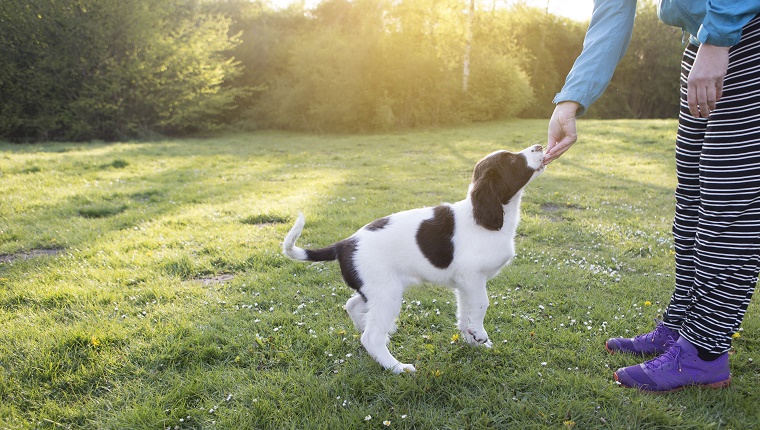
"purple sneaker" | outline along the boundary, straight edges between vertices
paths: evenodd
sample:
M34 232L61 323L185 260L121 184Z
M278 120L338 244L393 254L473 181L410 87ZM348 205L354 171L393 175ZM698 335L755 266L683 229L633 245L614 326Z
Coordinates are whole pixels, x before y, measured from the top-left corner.
M697 349L687 339L682 338L673 343L665 354L642 364L619 369L614 375L615 380L622 386L652 392L665 392L676 391L689 386L699 386L713 388L720 388L727 387L730 383L730 377L728 353L721 354L715 361L704 361L699 358Z
M605 345L608 352L612 354L618 351L639 354L661 354L666 352L671 344L679 339L679 333L668 328L659 320L654 331L631 338L613 338L608 340Z

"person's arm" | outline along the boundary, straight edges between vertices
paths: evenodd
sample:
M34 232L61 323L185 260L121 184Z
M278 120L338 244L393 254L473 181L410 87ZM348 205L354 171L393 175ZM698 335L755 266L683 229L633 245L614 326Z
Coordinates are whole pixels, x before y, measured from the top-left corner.
M740 40L743 27L760 12L760 0L707 0L706 5L705 15L696 36L700 43L724 47L729 47L738 44Z
M588 107L600 97L609 84L616 66L626 51L631 38L636 8L636 0L595 0L591 21L584 40L583 49L567 77L564 86L554 99L557 106L550 120L545 164L549 163L566 151L577 139L574 117L583 115Z
M566 79L564 86L554 99L555 103L566 101L574 101L580 104L579 116L583 115L588 107L601 96L611 80L614 71L618 63L625 53L631 39L636 8L636 0L595 0L591 21L585 36L582 51L576 60Z
M760 12L760 0L745 0L741 1L727 0L709 0L706 4L706 11L705 16L696 36L700 43L698 52L687 81L687 101L691 115L695 117L707 118L715 108L722 95L723 83L728 67L728 56L730 47L739 43L742 33L742 28Z

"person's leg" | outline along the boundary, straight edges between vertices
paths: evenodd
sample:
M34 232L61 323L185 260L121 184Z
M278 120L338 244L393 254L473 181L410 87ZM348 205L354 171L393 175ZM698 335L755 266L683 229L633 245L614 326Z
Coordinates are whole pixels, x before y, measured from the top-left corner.
M664 316L663 325L673 331L678 332L682 324L686 311L690 305L693 292L694 276L694 250L697 227L699 216L700 188L699 163L708 120L691 116L687 102L687 79L696 56L698 47L690 44L684 52L681 69L680 102L679 122L676 141L676 170L678 183L675 194L676 200L675 216L672 229L675 249L675 288Z
M728 73L725 78L723 96L708 120L698 162L699 177L697 222L686 216L674 223L679 258L676 263L679 276L675 292L666 313L665 325L679 329L680 338L664 355L637 366L619 369L614 376L622 385L652 391L669 391L689 385L720 387L729 384L727 352L731 344L731 335L738 330L754 290L760 270L760 15L744 28L742 41L730 50Z
M676 281L675 290L663 321L658 323L654 331L631 338L613 338L608 340L605 346L610 353L623 352L638 354L662 354L668 350L670 343L677 341L684 314L691 301L694 276L693 252L698 218L700 193L699 186L699 165L702 145L707 127L707 120L691 117L686 99L686 81L694 61L698 47L689 44L684 53L681 68L680 112L676 141L676 170L678 182L675 194L676 198L676 213L673 225L673 231L676 255Z
M694 276L692 297L683 316L680 333L704 353L719 355L730 350L731 335L738 330L756 285L760 268L760 18L755 18L746 29L742 42L731 50L728 73L724 82L724 94L709 118L700 158L700 194L699 217L694 246Z

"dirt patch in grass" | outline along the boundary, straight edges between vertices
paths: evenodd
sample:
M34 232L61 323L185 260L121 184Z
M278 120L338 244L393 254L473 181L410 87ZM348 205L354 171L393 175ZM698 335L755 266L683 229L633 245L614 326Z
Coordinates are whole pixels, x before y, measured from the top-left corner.
M565 219L562 215L563 212L567 210L579 210L582 208L577 205L568 203L564 204L550 203L544 203L540 205L541 212L543 212L543 216L553 222L559 222Z
M9 263L18 260L26 260L38 257L47 256L53 256L61 253L64 249L52 248L42 248L38 249L33 249L29 251L22 251L12 254L0 254L0 263Z
M231 281L235 276L231 274L219 274L221 275L208 276L195 279L206 285L210 285L219 284Z
M563 208L559 205L554 203L545 203L541 205L541 209L542 211L551 213L556 212L562 209Z

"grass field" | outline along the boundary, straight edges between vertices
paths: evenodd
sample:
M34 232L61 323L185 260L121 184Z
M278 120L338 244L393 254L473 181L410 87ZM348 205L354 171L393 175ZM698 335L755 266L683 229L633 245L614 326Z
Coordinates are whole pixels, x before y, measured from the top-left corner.
M456 338L454 295L432 284L409 289L390 348L401 361L414 363L417 374L397 376L380 368L363 350L343 305L352 292L342 283L337 265L295 263L280 255L280 243L299 210L308 220L300 243L322 247L347 236L366 223L396 211L463 199L475 161L496 149L518 150L545 138L546 121L516 121L457 128L381 135L321 136L271 132L137 143L0 145L0 428L229 429L252 428L541 429L741 429L760 428L760 308L753 302L731 353L732 387L722 390L688 389L668 395L650 395L617 387L611 376L616 368L640 362L642 358L605 353L606 338L649 331L666 306L673 287L673 248L670 230L674 207L674 121L580 121L581 142L530 185L524 196L515 262L489 283L491 304L485 320L495 348L470 347Z

